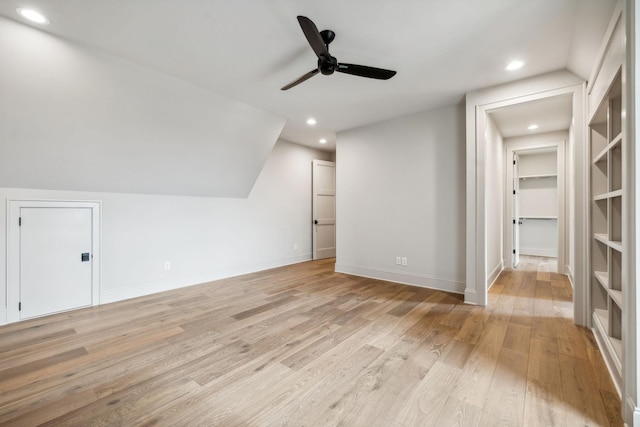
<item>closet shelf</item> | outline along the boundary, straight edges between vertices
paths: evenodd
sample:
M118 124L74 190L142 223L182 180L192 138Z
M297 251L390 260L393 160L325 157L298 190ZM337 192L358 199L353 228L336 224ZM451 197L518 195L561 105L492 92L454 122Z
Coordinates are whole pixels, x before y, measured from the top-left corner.
M622 366L621 362L622 348L621 340L611 337L608 332L609 323L608 318L608 311L605 309L594 309L593 314L594 326L598 331L600 336L604 338L604 345L610 350L609 354L613 355L612 359L616 370L620 373Z
M617 197L621 197L623 194L623 190L619 189L614 191L609 192L600 194L594 196L594 201L604 200L607 199Z
M598 271L594 271L594 275L596 278L605 289L608 289L608 276L607 272Z
M521 175L520 174L519 179L523 180L534 179L542 179L553 178L557 178L557 174L536 174L534 175Z
M612 301L621 309L622 309L622 291L610 289L608 289L608 291L611 297Z
M606 160L606 155L614 148L618 145L620 144L622 137L622 133L620 132L606 147L593 158L593 164L595 164L601 161Z
M594 233L594 238L598 241L619 252L622 252L622 243L621 241L609 240L607 234L603 234L597 233L595 235Z

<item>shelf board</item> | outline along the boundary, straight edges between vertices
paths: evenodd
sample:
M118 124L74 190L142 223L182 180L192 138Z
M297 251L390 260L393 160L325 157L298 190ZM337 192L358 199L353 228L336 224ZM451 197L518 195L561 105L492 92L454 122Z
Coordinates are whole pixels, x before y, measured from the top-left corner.
M609 242L607 234L603 234L597 233L595 235L594 233L594 238L604 244L608 246Z
M619 132L612 140L608 145L608 148L611 149L613 148L617 145L622 141L622 132Z
M611 346L614 350L618 359L622 359L622 340L611 337L608 337L610 342Z
M593 312L594 316L593 317L597 326L600 330L602 335L609 337L608 332L608 313L606 309L600 309L594 308Z
M593 197L594 201L604 200L617 197L621 197L623 194L623 192L620 188L619 190L611 191L606 193L598 194Z
M592 163L595 164L596 164L601 161L606 160L605 156L606 156L609 150L609 146L607 146L599 153L593 158Z
M606 272L598 271L594 271L594 275L596 278L605 289L608 289L608 273Z
M622 252L623 250L621 241L609 241L608 244L611 248L619 252Z
M521 175L520 174L519 179L523 180L532 179L542 179L553 178L557 178L557 174L533 174L531 175Z
M622 138L622 134L620 132L606 147L593 158L592 163L595 164L601 161L605 160L605 157L609 151L610 151L614 148L619 144L620 144Z
M607 234L594 233L594 239L598 241L619 252L622 252L623 250L621 241L615 241L609 240Z
M613 366L609 368L614 368L620 375L622 371L621 355L622 345L621 340L615 339L608 335L608 314L607 310L599 309L594 309L593 314L593 324L596 334L595 334L601 350L606 350L613 365ZM604 342L600 343L600 337Z
M621 310L623 309L622 302L622 291L615 290L611 289L607 289L608 292L614 302Z

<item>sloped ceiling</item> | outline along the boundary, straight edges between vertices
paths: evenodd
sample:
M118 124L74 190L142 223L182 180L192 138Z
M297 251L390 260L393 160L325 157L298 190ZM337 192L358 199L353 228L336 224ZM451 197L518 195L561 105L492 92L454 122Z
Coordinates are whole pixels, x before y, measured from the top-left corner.
M0 124L0 187L222 197L247 197L284 125L283 118L202 89L187 82L140 66L94 49L68 42L0 17L0 55L3 59L0 74Z
M287 120L283 137L299 143L315 145L321 136L330 140L326 147L331 149L335 132L410 113L458 102L466 92L555 70L567 69L587 80L616 0L430 0L352 0L320 2L315 0L225 1L197 0L56 0L29 0L28 5L46 14L52 22L44 30L121 57L186 81L215 93L277 115ZM339 61L396 69L398 75L389 81L377 81L345 75L317 76L292 90L281 92L280 87L315 67L315 58L300 30L295 17L301 14L310 17L320 29L329 28L338 34L330 48ZM27 6L24 0L5 0L0 5L0 14L21 21L15 11L17 7ZM504 70L506 63L517 58L527 62L521 70L511 73ZM319 121L314 129L304 123L311 115Z

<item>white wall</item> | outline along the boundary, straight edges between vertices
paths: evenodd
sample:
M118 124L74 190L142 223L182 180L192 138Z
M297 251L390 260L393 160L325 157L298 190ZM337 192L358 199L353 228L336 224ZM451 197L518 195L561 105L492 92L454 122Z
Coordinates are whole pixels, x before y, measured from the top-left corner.
M464 196L465 174L464 105L459 105L407 116L344 132L338 133L337 152L337 271L458 292L464 292L465 264L465 219ZM397 256L407 257L407 266L396 265Z
M493 283L503 269L505 261L503 257L503 245L504 199L503 195L505 170L504 148L503 139L492 117L487 115L485 134L485 139L487 144L486 165L486 207L487 263L487 276L486 280L489 285Z
M223 97L183 81L107 54L51 35L0 17L0 56L2 64L0 75L0 186L9 187L88 191L228 197L247 197L284 124L284 119Z
M247 199L213 198L85 192L0 188L0 224L6 224L6 199L37 199L102 200L102 259L101 302L104 303L231 276L310 259L311 255L311 162L313 158L329 160L333 154L282 141L276 144ZM6 295L6 279L3 273L0 277L0 323L5 323ZM6 271L6 228L0 227L0 271ZM166 273L162 267L166 260L171 261L171 271ZM298 250L293 250L293 244L298 244Z

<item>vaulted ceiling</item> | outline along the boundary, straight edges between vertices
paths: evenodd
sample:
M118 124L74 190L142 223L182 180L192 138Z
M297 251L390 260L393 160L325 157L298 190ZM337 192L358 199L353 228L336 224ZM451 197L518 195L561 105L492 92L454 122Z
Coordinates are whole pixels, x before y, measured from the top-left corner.
M258 1L254 0L29 0L4 0L0 5L0 14L12 20L25 21L15 13L18 7L33 7L46 15L51 21L43 30L181 79L219 95L283 117L287 121L282 136L294 142L316 146L319 138L327 138L332 149L336 132L395 117L460 101L466 92L560 69L568 69L584 79L588 77L614 6L615 0L347 0L337 1L283 0ZM378 81L337 73L331 76L317 76L288 91L280 91L282 86L315 67L316 59L298 25L296 15L308 16L322 29L334 30L337 36L329 48L339 61L393 69L399 73L389 81ZM514 59L524 60L525 66L518 71L505 72L505 64ZM304 122L314 116L318 123L313 129Z

